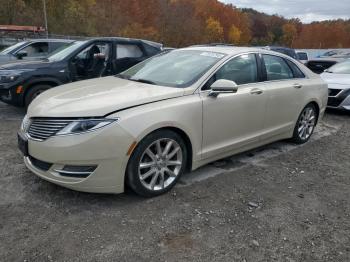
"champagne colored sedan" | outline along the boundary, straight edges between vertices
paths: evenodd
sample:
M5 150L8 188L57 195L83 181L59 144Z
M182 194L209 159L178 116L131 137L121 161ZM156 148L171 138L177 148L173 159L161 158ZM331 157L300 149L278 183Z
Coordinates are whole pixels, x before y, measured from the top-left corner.
M226 46L195 46L162 53L138 64L119 75L68 84L45 92L36 98L30 106L18 135L19 147L23 153L26 166L35 174L50 182L79 191L103 193L121 193L127 185L140 195L148 197L161 194L171 189L182 175L210 162L278 140L291 139L296 143L305 143L310 139L316 125L323 115L327 104L327 84L319 77L293 58L267 50Z

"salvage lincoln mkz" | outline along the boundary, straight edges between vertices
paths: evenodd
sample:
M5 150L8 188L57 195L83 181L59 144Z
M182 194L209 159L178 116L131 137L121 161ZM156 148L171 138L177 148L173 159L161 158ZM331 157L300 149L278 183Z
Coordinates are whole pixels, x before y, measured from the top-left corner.
M155 196L170 190L184 172L193 170L209 162L278 140L291 138L295 143L303 143L309 140L318 121L322 116L327 104L327 86L321 78L290 57L267 50L221 46L196 46L160 54L137 65L118 75L68 84L45 92L36 98L30 106L18 135L19 146L23 153L26 166L33 172L44 179L71 189L90 192L119 193L124 191L124 186L128 185L136 192L144 196Z

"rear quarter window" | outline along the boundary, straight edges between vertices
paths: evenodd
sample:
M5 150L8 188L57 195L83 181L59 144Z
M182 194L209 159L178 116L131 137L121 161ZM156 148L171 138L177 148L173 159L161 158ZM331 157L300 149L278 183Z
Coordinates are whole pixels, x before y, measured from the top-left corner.
M139 46L135 44L118 44L116 45L117 53L117 59L126 58L139 58L143 56L143 53Z
M289 65L293 72L294 78L305 78L305 74L301 71L299 67L291 61L287 59L285 59L288 65Z

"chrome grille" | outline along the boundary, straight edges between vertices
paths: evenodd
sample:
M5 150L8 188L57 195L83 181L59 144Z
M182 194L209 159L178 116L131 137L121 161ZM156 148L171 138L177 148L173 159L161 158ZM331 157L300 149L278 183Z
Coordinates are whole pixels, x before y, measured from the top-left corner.
M30 137L42 141L47 139L50 137L54 136L54 135L65 127L74 120L61 119L45 118L32 118L31 121L29 128L27 132Z

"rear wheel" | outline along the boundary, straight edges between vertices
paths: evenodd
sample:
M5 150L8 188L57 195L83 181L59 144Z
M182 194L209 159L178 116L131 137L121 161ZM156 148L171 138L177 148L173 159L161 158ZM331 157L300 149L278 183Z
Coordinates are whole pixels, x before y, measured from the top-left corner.
M296 143L301 144L302 144L308 141L312 135L314 131L317 121L317 112L316 108L313 104L309 104L304 108L299 117L295 127L292 140Z
M140 195L148 197L156 196L164 193L170 190L176 183L184 171L187 163L187 152L186 147L181 137L175 132L168 130L159 130L149 135L142 140L134 151L129 161L127 169L127 180L129 185L133 191Z
M28 108L28 107L33 100L42 93L47 90L51 88L51 86L47 85L38 85L30 88L28 92L26 93L25 98L25 107Z

